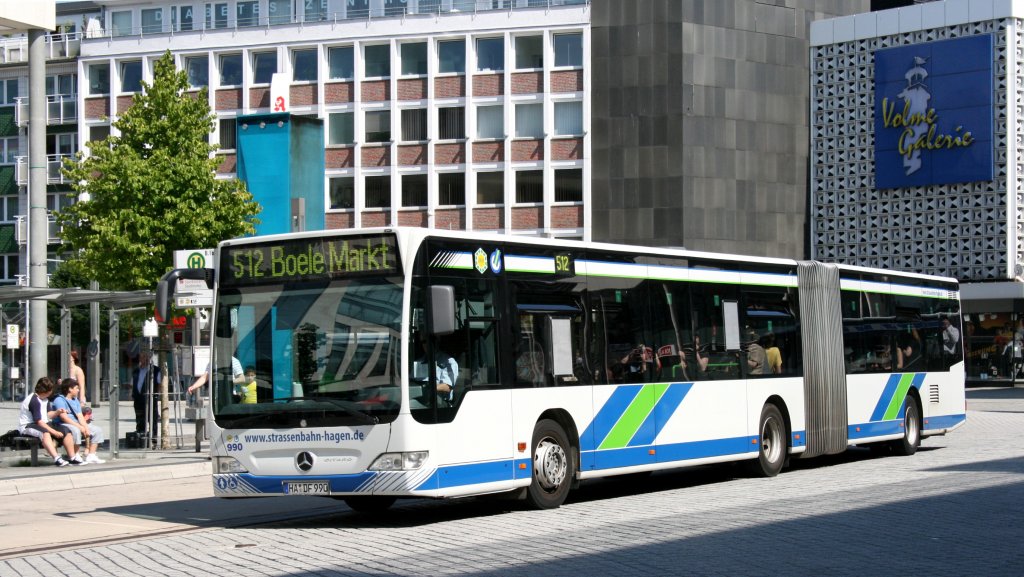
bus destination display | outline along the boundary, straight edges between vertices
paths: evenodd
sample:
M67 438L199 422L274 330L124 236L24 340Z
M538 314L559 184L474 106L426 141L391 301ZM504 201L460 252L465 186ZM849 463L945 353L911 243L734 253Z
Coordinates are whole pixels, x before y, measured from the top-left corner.
M374 236L368 237L304 238L264 244L247 244L227 247L222 251L220 282L221 286L234 286L322 279L335 279L368 274L393 274L398 272L397 254L394 236Z

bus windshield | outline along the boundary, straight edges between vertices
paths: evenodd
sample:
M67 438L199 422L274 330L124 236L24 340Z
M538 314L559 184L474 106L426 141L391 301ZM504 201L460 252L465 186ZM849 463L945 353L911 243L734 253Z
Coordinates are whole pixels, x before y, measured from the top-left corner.
M399 407L398 366L402 290L399 278L365 278L288 286L265 286L220 293L218 304L218 326L214 344L215 368L213 398L215 416L220 427L273 428L365 424L394 420Z

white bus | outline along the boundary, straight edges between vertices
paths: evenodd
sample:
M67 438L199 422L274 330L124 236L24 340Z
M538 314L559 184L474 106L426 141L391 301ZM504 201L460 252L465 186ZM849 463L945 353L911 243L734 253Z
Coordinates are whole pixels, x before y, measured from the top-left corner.
M498 493L515 493L535 508L557 508L583 479L746 459L756 475L776 476L789 459L839 453L854 445L868 445L903 455L914 453L923 437L943 434L965 423L964 366L957 281L952 279L815 262L421 229L396 228L301 233L224 241L218 247L212 330L213 483L216 496L322 495L343 499L356 510L385 509L398 498L445 498ZM239 395L233 360L255 374L257 396ZM166 319L168 282L188 272L172 271L160 282L158 305Z

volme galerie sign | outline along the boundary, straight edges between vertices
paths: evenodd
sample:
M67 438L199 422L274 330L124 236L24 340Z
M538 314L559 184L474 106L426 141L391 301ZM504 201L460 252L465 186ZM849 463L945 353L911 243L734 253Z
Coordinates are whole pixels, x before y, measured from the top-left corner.
M974 36L875 51L875 164L877 189L993 180L993 52L991 35Z

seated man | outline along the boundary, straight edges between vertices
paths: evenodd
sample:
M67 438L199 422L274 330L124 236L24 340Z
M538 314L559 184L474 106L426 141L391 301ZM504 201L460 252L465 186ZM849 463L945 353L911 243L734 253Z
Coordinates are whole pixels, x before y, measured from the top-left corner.
M96 452L100 444L104 441L104 437L102 428L93 422L92 413L92 408L88 406L82 408L82 415L90 433L89 442L86 452L85 463L100 464L106 462L99 458Z
M60 414L60 410L51 410L50 404L48 400L54 389L54 384L49 378L43 377L38 380L35 387L35 394L28 396L21 404L19 418L19 434L26 436L38 438L45 451L52 457L56 466L61 467L67 466L70 462L59 455L54 444L54 439L61 440L69 456L74 454L73 437L51 427L48 421L55 418Z
M72 464L81 465L87 462L77 450L83 437L88 438L90 433L85 421L78 398L80 384L74 379L68 378L62 380L60 387L61 395L54 400L53 406L59 413L53 421L53 427L62 432L67 436L73 436L74 442L68 453L69 459Z

